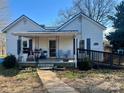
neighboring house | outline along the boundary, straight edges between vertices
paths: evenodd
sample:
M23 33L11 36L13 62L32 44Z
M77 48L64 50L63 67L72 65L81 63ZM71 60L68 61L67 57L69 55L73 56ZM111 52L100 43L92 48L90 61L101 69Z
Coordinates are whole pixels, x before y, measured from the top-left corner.
M0 33L0 56L5 56L6 54L6 42L5 35L2 33Z
M60 26L58 27L47 27L43 25L40 25L31 19L24 15L23 15L19 18L6 27L2 32L6 34L7 52L9 54L13 54L17 56L18 58L18 55L25 55L26 51L27 48L33 51L37 49L38 50L39 49L43 50L46 55L47 58L63 58L64 55L68 56L68 58L75 58L77 48L84 48L90 50L104 51L103 44L103 31L107 28L105 27L99 23L88 17L82 13L79 13Z
M105 52L109 52L112 53L112 45L110 45L110 42L106 40L104 42L104 50Z

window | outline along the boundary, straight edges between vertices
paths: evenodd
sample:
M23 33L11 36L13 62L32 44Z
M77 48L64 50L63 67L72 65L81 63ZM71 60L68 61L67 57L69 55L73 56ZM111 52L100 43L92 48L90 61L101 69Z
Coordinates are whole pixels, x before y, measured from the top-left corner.
M23 53L28 53L29 47L28 49L27 41L23 41Z
M27 41L23 41L23 48L27 48Z
M95 42L94 44L95 46L99 45L99 43Z

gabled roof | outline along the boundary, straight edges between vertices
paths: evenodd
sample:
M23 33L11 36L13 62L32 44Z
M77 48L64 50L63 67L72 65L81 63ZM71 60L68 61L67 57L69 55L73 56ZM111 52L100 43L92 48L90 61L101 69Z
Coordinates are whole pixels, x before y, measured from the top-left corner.
M105 30L106 28L106 27L93 19L84 14L84 13L81 12L75 15L64 23L59 27L57 29L58 31L62 29L63 27L67 25L74 20L80 16L82 16L86 18L90 21L91 21L97 25L101 28Z
M11 23L1 31L4 33L14 25L19 22L21 21L19 20L23 20L21 19L25 18L30 21L37 25L38 26L42 29L45 30L45 28L44 28L40 25L28 17L24 15L21 16Z
M55 32L53 31L59 31L64 27L74 20L80 16L82 16L86 18L90 21L97 25L104 30L106 29L106 27L93 19L89 18L88 16L81 12L75 15L70 19L58 27L45 27L45 25L40 25L28 17L24 15L23 15L14 21L2 30L3 34L5 32L17 23L21 21L19 20L23 20L21 19L25 18L32 22L38 26L45 31L49 31L47 32L51 31ZM63 31L62 30L62 32L63 32Z

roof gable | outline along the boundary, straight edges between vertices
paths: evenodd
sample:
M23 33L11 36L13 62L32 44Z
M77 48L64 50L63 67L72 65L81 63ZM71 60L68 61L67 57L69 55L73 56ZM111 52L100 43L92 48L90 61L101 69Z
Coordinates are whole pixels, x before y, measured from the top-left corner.
M44 28L34 21L28 17L24 15L23 15L11 23L1 31L4 33L8 31L6 30L8 30L15 25L24 19L28 20L29 21L38 27L42 29L40 30L44 30Z
M65 27L79 17L82 16L86 19L98 26L102 29L105 30L106 28L106 27L93 19L89 18L88 16L81 12L77 14L72 17L72 18L68 20L59 27L57 28L57 32L58 31Z

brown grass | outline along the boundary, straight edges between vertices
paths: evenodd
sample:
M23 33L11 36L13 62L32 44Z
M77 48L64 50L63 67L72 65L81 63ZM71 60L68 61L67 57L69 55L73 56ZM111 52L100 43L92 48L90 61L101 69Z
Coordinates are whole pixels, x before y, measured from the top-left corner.
M58 77L62 80L67 84L76 89L81 93L124 93L124 70L91 70L87 71L63 71L57 72Z
M20 71L16 69L10 69L6 70L4 69L0 69L0 93L45 93L45 92L41 83L41 82L38 77L36 71L31 71L23 70L25 71Z

